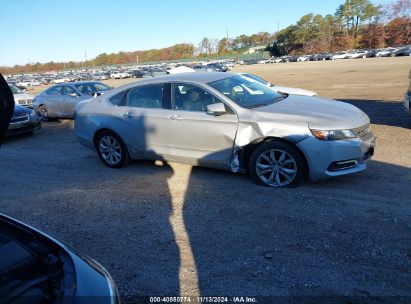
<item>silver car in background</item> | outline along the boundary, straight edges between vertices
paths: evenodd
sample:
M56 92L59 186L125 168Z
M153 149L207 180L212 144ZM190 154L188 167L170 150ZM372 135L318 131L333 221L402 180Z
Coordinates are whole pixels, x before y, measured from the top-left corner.
M59 84L52 86L36 96L33 104L33 108L42 118L45 122L51 118L72 118L73 116L76 105L81 101L93 98L93 96L102 94L107 91L111 90L112 88L100 82L76 82Z
M25 92L15 85L13 84L9 84L9 87L13 94L13 95L16 105L19 105L32 108L33 99L34 101L34 96Z
M130 159L157 159L217 168L238 172L248 171L254 182L267 186L278 187L291 187L299 185L305 177L316 180L362 171L366 168L366 162L374 153L374 137L370 129L370 121L366 114L354 106L343 102L326 100L319 98L278 93L258 82L237 74L212 72L202 73L178 74L149 79L122 86L89 101L78 103L76 110L75 132L80 143L96 151L104 164L113 168L123 167Z

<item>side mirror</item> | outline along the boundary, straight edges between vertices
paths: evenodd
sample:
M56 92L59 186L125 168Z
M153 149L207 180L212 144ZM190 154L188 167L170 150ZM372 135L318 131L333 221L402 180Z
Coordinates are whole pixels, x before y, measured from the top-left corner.
M224 104L220 102L221 103L218 103L207 105L207 114L217 116L223 115L227 113L226 109Z

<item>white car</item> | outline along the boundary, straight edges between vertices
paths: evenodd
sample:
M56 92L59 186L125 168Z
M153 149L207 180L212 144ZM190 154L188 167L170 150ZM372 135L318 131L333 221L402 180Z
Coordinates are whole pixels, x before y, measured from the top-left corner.
M333 55L332 56L331 58L332 60L347 59L349 55L347 52L339 52Z
M9 86L13 94L14 99L16 104L19 105L27 107L32 107L33 101L35 97L33 95L29 94L26 93L19 88L15 85L11 84L9 84Z
M349 59L366 58L367 56L367 52L365 51L356 51L348 53L348 57Z
M66 77L60 77L62 78L58 78L51 81L52 84L59 84L67 82L70 82L70 78Z
M119 79L130 78L131 76L132 75L126 72L114 71L116 72L114 72L110 74L110 78L115 79Z
M23 87L27 88L27 87L31 86L31 81L29 80L21 80L23 81L19 81L17 84L17 86Z
M230 69L232 69L234 67L234 63L232 62L225 62L224 65L228 67Z
M318 95L315 92L303 89L298 88L294 88L282 86L274 85L255 75L248 73L237 73L245 77L246 77L248 81L256 82L255 81L263 84L269 87L275 91L293 95L310 96L314 96Z
M272 59L272 62L275 63L280 63L284 61L283 58L279 57L280 58L276 58Z
M310 59L310 57L306 55L305 55L298 57L297 62L302 62L309 61Z
M121 79L121 73L117 71L112 73L111 72L110 77L112 79Z

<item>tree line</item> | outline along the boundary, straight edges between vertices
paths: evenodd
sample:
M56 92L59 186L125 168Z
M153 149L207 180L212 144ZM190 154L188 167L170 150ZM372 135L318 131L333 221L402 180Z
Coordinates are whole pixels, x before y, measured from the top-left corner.
M324 16L311 13L301 17L297 22L275 33L261 32L250 35L241 35L235 38L210 39L206 37L196 46L190 43L182 43L166 48L135 51L131 52L103 53L88 62L54 62L19 65L12 67L0 67L0 71L5 74L14 74L26 72L31 73L69 69L76 69L84 67L96 67L108 65L119 65L146 62L201 58L226 55L238 56L254 46L267 46L267 50L273 55L278 56L289 54L318 53L333 52L342 50L407 45L411 44L411 0L394 0L383 5L374 5L370 0L347 0L338 7L333 15L329 14Z
M375 48L380 48L388 46L398 46L411 44L411 0L399 0L387 3L383 5L375 5L367 0L346 0L344 4L340 5L336 10L335 14L326 16L310 14L304 16L295 24L291 25L277 33L275 39L272 43L269 48L272 54L277 55L290 54L335 52L341 50Z

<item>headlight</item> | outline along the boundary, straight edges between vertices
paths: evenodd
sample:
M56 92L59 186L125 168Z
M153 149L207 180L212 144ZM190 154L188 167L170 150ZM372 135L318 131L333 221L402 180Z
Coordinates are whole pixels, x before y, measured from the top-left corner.
M351 130L347 129L348 130L320 130L310 129L311 133L318 139L326 141L335 140L340 140L344 139L355 138L357 137L355 133Z

